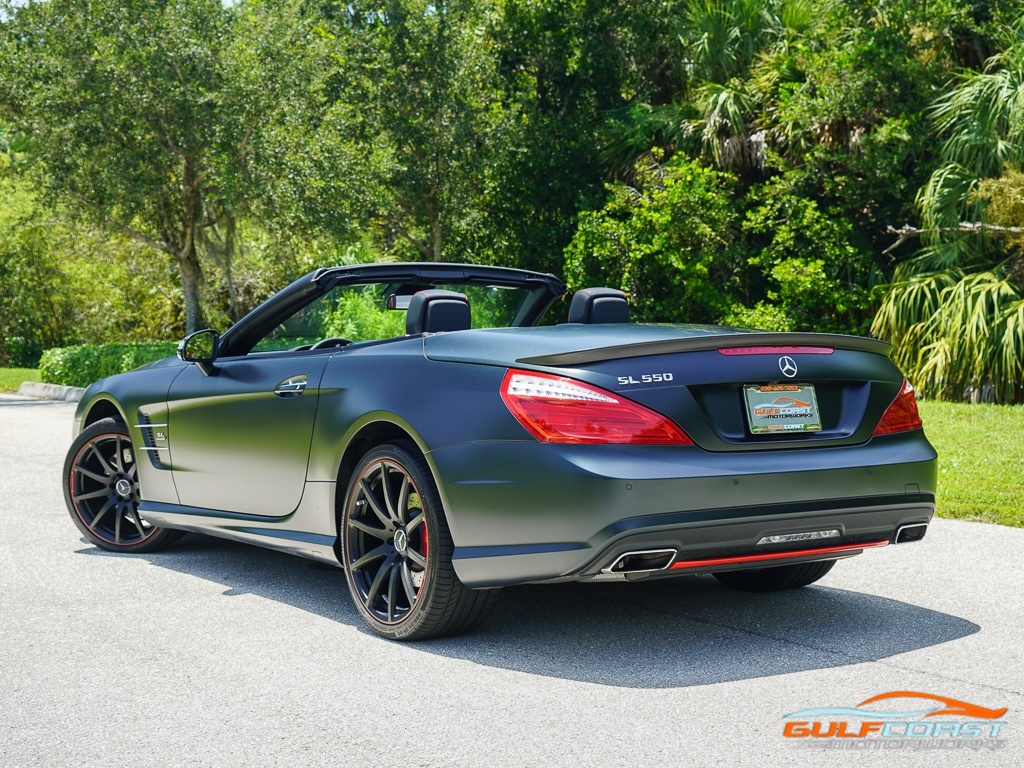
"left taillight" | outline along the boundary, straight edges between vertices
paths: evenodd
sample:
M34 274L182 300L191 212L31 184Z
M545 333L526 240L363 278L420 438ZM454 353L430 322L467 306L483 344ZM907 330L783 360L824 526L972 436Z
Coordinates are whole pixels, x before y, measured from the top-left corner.
M501 396L509 410L526 429L542 442L572 443L693 445L693 441L670 419L627 398L570 378L514 369L509 369L501 385Z
M872 436L891 434L921 429L923 426L916 403L916 399L913 387L905 378L900 391L886 410L874 431Z

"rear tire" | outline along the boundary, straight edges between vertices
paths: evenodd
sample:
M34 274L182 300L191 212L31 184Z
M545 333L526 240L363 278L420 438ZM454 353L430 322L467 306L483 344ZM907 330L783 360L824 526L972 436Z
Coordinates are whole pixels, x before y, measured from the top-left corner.
M484 621L498 599L498 590L471 590L460 582L451 563L454 546L440 498L428 464L413 442L401 440L371 449L356 466L346 494L339 527L343 568L355 606L368 626L383 637L398 640L416 640L461 634L470 631Z
M720 572L712 574L718 581L729 588L751 592L769 592L803 587L815 582L828 573L835 564L835 560L829 560L758 569Z
M88 541L98 547L112 552L143 553L156 551L172 543L185 534L181 531L153 526L138 514L140 493L135 453L129 433L123 422L113 418L106 418L96 422L85 429L75 438L67 455L63 469L64 496L71 518Z

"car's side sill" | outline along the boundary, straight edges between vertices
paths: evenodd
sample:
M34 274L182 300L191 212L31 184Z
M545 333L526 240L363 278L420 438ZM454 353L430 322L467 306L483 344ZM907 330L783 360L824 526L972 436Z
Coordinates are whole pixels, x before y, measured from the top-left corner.
M303 530L296 530L294 526L296 513L283 517L268 517L142 500L139 506L139 514L153 524L159 526L201 533L282 551L339 566L334 547L337 537Z

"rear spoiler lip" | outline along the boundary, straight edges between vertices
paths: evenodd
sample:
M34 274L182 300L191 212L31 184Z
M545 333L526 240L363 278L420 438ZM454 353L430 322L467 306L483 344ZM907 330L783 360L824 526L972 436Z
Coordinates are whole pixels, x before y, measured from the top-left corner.
M722 348L758 346L817 346L879 354L890 357L893 347L887 342L866 337L837 334L788 332L746 332L643 342L633 344L601 347L518 359L517 363L541 366L571 366L613 360L666 354L716 350Z

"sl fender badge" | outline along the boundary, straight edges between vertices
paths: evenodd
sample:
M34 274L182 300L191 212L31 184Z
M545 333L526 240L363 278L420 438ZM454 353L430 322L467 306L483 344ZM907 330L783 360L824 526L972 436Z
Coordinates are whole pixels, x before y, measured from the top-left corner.
M783 374L788 378L792 378L796 376L798 371L796 363L791 357L787 356L779 357L779 367Z

